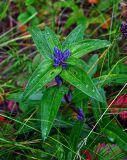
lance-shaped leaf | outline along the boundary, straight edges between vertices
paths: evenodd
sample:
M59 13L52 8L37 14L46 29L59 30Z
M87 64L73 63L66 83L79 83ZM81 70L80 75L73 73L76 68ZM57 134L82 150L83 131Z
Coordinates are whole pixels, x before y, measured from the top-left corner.
M60 43L55 34L52 30L47 27L45 30L46 31L41 31L39 28L33 27L29 29L30 32L32 36L34 43L35 43L38 50L42 55L45 58L50 59L51 57L52 52L53 54L53 48L56 46L60 48L61 48L61 47Z
M61 103L62 98L67 91L67 90L68 89L63 86L59 87L58 86L54 87L47 89L42 98L41 103L41 125L42 139L46 140L45 139L47 138L53 124L54 120L56 116Z
M72 147L74 151L76 151L80 136L82 130L84 125L83 121L77 121L73 127L70 134L70 139L69 139L71 147Z
M61 71L61 67L55 68L52 67L52 62L50 61L45 61L41 63L34 72L30 78L27 85L23 95L23 100L24 100L34 93L35 92L42 88L42 87L55 78L55 76L59 74Z
M110 123L103 131L109 139L111 142L115 143L122 149L127 152L127 136L125 132L120 128L116 125L112 123Z
M87 95L99 101L103 102L103 99L98 90L91 79L86 72L79 68L74 66L72 67L73 66L68 66L70 67L66 70L63 70L61 74L61 77L65 80L69 82L69 83L73 85Z
M109 47L110 45L110 43L106 40L93 39L89 40L85 40L75 43L73 43L73 44L69 46L70 51L72 52L72 56L78 58L83 56L86 55L86 54L99 49Z
M62 45L64 49L68 49L68 46L75 42L81 41L83 39L84 33L84 29L85 29L84 25L81 24L77 26L66 38Z
M62 49L62 46L59 40L54 32L48 27L46 27L45 30L45 38L47 42L48 46L49 47L51 51L53 51L54 47L59 47L57 48ZM51 52L51 53L52 53L53 52Z
M91 77L96 73L98 64L98 54L94 54L89 60L88 65L86 70L87 72L90 76Z
M104 86L108 84L123 84L127 83L127 75L125 74L112 74L108 75L104 75L93 79L93 80L96 84L100 86Z
M71 57L67 59L67 63L73 66L73 65L81 68L84 69L86 68L87 70L88 66L85 61L84 61L81 59L76 58L71 56Z
M83 121L77 121L74 125L70 133L69 139L69 143L71 147L71 151L70 149L67 155L67 160L72 159L74 158L75 154L73 154L77 151L78 145L79 140L81 132L83 129L84 124Z
M76 88L73 92L72 102L74 102L74 103L82 101L84 99L89 99L89 97L80 90Z
M85 61L81 60L83 59L76 58L72 56L67 60L67 63L73 66L73 65L81 68L88 73L91 78L96 72L97 68L97 61L98 55L96 54L94 55L90 58L88 65Z

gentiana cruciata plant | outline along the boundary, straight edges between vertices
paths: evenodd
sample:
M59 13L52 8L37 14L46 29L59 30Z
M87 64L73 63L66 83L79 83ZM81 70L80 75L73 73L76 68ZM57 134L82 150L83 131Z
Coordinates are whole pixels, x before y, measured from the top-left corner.
M64 113L66 112L68 116L68 119L74 122L78 122L83 124L85 120L85 110L81 104L77 103L78 98L84 97L88 100L92 99L103 103L104 101L102 94L100 94L100 88L97 87L95 82L91 79L94 73L91 74L87 73L89 68L87 64L80 58L91 52L99 49L106 48L110 46L109 42L105 40L93 39L83 39L84 35L84 25L79 25L68 35L62 43L58 39L55 33L51 29L47 27L42 31L38 28L34 27L29 29L32 36L34 42L43 59L37 67L31 76L26 87L22 97L23 102L27 101L31 96L40 91L42 92L42 97L40 101L40 109L39 113L41 121L41 127L42 139L45 140L50 133L54 125L56 117L61 115L64 119Z

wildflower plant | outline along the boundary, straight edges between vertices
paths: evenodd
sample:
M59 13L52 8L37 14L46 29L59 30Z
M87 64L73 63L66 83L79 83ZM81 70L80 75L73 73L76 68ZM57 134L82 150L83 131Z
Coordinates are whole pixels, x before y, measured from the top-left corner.
M53 125L55 119L62 103L67 103L68 108L72 100L73 107L69 107L75 110L77 114L76 113L77 118L76 121L84 121L84 110L81 106L76 104L74 99L75 93L78 92L79 96L83 95L83 97L87 97L89 99L93 99L100 102L104 102L104 100L99 90L101 90L96 85L92 78L91 74L87 73L88 69L87 64L80 58L83 56L95 50L111 46L109 42L105 40L93 39L83 39L84 35L84 25L79 25L68 35L62 43L58 39L55 33L51 29L47 27L42 31L38 28L30 28L30 32L32 36L34 42L38 50L44 59L37 67L31 76L29 80L25 90L23 94L22 101L26 101L30 96L42 89L45 88L41 101L40 113L41 117L41 127L42 139L45 140L48 136ZM46 88L46 84L48 87L48 83L53 81L55 79L56 84ZM74 86L74 90L70 90L70 86Z

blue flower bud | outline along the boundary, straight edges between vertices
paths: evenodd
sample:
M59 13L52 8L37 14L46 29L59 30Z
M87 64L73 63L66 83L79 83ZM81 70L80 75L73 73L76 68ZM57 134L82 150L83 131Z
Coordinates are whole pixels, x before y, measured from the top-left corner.
M77 110L78 115L77 118L79 120L83 120L84 118L84 113L82 109L81 108Z
M58 86L61 86L63 82L62 78L58 75L55 77L55 80Z
M71 102L72 98L72 93L69 91L67 94L66 93L62 99L63 104L64 103L68 103Z

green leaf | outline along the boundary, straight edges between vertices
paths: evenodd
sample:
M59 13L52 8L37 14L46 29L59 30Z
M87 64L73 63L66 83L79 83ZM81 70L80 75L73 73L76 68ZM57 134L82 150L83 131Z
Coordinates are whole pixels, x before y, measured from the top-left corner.
M28 6L27 8L27 12L31 15L34 15L36 12L37 14L37 12L36 8L32 6Z
M63 96L67 91L67 89L63 86L60 87L56 86L57 87L53 87L46 90L46 92L45 92L41 102L41 125L42 139L46 140L45 139L47 138L52 126L57 113L61 103L61 100Z
M20 23L24 23L30 16L27 12L26 12L19 14L18 19L18 20Z
M85 29L84 25L81 25L81 24L77 26L66 38L62 45L62 47L65 49L63 50L67 49L68 49L68 48L72 43L77 42L83 39L84 33L84 29Z
M125 74L111 74L109 75L104 75L93 79L96 84L100 86L104 86L108 84L123 84L127 83L127 75Z
M30 32L38 50L42 55L44 58L49 59L51 58L51 54L53 53L53 50L55 46L59 48L61 48L60 42L58 40L54 32L47 27L46 27L45 31L41 31L39 28L33 27L29 29Z
M35 8L31 6L28 6L27 9L27 11L19 14L18 19L19 22L21 23L25 23L29 21L33 21L35 19L35 15L37 15L37 12Z
M25 4L28 5L30 5L34 3L36 1L34 0L25 0Z
M89 76L88 76L86 72L81 69L77 67L68 66L70 67L66 70L63 70L61 74L61 77L65 80L69 82L69 83L73 85L87 95L99 101L103 102L103 99L98 90L95 86L93 82Z
M84 61L81 59L70 56L72 57L68 58L67 63L73 66L73 65L81 68L88 73L89 76L91 77L96 73L97 69L97 63L96 63L98 59L98 55L96 54L92 56L89 61L88 64Z
M81 101L84 100L89 99L89 97L81 91L80 90L76 88L73 92L72 102L76 103Z
M108 137L111 142L115 143L122 149L127 152L127 135L123 130L113 123L110 123L103 131Z
M35 43L38 50L42 55L43 57L49 59L51 54L53 53L53 51L51 52L50 48L48 46L47 42L45 38L45 34L43 30L42 32L39 28L30 28L29 30L32 36L34 43Z
M88 19L84 16L84 12L82 8L79 8L74 11L75 12L70 13L70 15L66 21L66 22L64 26L66 29L70 27L71 25L76 24L84 24L84 26L86 26L87 20Z
M59 1L55 2L54 6L56 9L61 8L59 9L64 8L70 8L74 11L78 9L78 7L75 3L74 1L70 0L66 1Z
M85 63L86 62L81 59L76 58L74 57L70 57L69 59L68 57L67 63L73 66L73 65L79 67L83 69L88 68L88 65Z
M36 69L39 64L44 60L41 54L37 54L34 58L32 64L32 68L35 69Z
M96 73L98 64L97 62L98 60L98 56L99 55L95 54L89 59L88 65L86 69L88 73L90 76L91 77Z
M25 90L23 96L23 100L24 100L34 93L35 92L36 92L49 82L53 79L54 79L56 75L58 75L61 71L61 67L57 68L52 68L52 64L51 61L45 61L41 63L34 72L30 78Z
M33 19L32 20L30 23L31 26L36 26L40 24L40 20L37 16Z
M51 51L53 51L54 49L54 47L59 47L57 48L62 49L61 43L60 42L55 33L48 27L46 27L45 30L45 37L48 45ZM51 52L51 53L52 53L53 52Z
M113 65L112 68L113 68L112 73L115 74L127 74L127 65L122 62L124 61L117 63L117 65Z
M98 154L98 160L112 160L110 159L115 160L122 160L126 158L126 153L123 152L117 145L107 144L105 147L101 148L101 149Z
M83 131L84 122L82 121L77 121L73 127L71 131L69 139L69 143L71 147L71 152L69 149L67 156L67 160L72 159L74 158L75 154L74 154L77 150L79 140L81 133L82 129Z
M85 40L75 43L71 44L69 47L70 51L71 50L73 58L74 57L79 58L85 55L86 55L86 54L99 49L109 47L110 45L110 44L107 40L91 39L92 40L88 39L90 40Z
M107 109L108 105L106 99L105 92L101 87L100 92L100 93L103 97L104 102L103 103L99 102L94 99L92 99L90 103L91 103L92 110L95 118L97 122L101 116L105 111ZM103 118L107 124L108 121L110 121L110 118L107 116L105 114Z
M82 121L77 121L73 127L70 134L70 139L69 139L71 147L72 147L75 152L77 150L77 146L79 141L80 135L84 125L84 122Z

